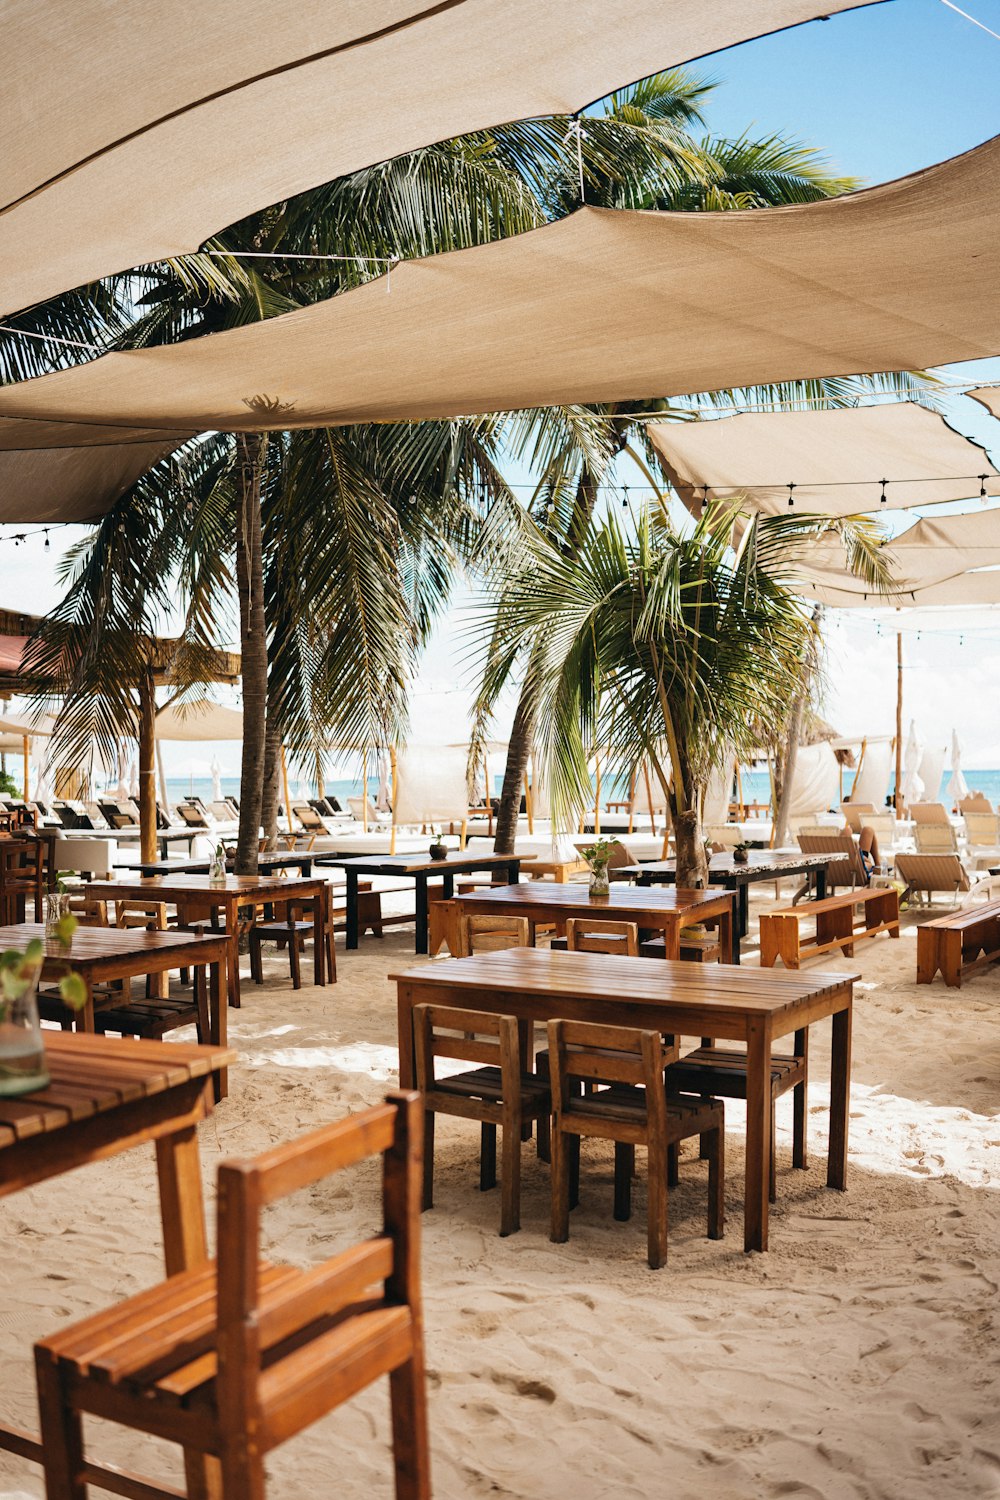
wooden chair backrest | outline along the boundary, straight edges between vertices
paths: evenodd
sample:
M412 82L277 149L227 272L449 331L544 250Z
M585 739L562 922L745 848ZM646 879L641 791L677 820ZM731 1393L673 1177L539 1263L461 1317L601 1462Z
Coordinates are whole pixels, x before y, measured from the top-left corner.
M566 922L567 951L596 952L638 957L639 949L639 931L637 923L589 918L569 918Z
M1000 819L994 812L977 810L969 810L964 813L964 820L967 838L970 844L991 847L1000 843Z
M144 928L151 931L166 930L168 926L166 904L161 902L132 900L115 900L115 926L122 928Z
M289 1436L338 1403L335 1390L309 1399L309 1369L301 1370L302 1331L342 1313L380 1283L387 1303L409 1306L416 1322L420 1320L419 1227L423 1108L415 1092L394 1092L382 1104L245 1161L225 1161L218 1170L218 1306L217 1317L219 1415L244 1422L249 1431L268 1416L261 1376L263 1356L290 1338L296 1351L268 1364L269 1387L278 1385ZM259 1283L262 1211L269 1205L328 1176L378 1155L382 1157L383 1232L293 1276L263 1300ZM301 1386L301 1399L296 1401L295 1381Z
M517 1021L515 1017L453 1007L422 1004L413 1009L416 1083L422 1094L433 1093L438 1083L435 1071L435 1059L439 1057L497 1067L512 1084L520 1079L520 1061Z
M914 828L914 839L918 853L935 854L957 853L958 849L957 837L954 830L950 824L926 823L915 823Z
M664 1069L675 1056L674 1048L665 1046L663 1037L657 1032L638 1029L564 1020L553 1020L548 1023L549 1060L555 1113L572 1113L576 1090L575 1079L610 1084L616 1083L645 1087L648 1109L651 1118L664 1111L665 1099L663 1084Z
M853 882L860 885L867 885L867 876L861 861L858 847L852 834L848 831L818 827L800 829L797 837L800 849L805 854L833 854L842 856L828 867L828 878L833 885Z
M470 956L476 952L497 951L515 947L526 947L530 945L530 926L527 918L507 915L463 915L460 922L460 936L461 956Z

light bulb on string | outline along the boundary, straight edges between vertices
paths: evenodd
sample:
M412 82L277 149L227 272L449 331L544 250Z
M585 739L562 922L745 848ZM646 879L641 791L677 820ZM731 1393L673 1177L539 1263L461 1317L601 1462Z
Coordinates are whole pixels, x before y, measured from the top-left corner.
M884 506L887 504L886 489L888 481L884 478L880 480L881 488L880 505Z
M48 528L44 528L44 547L46 550L50 549L50 541Z
M790 482L788 484L788 507L793 509L794 503L794 499L793 490L797 487L794 483Z
M704 485L701 506L701 514L704 515L708 509L709 493L709 487Z
M622 505L623 509L627 510L629 506L629 488L627 484L622 486Z
M986 480L988 476L984 474L979 475L980 483L980 501L982 505L986 505L987 501Z

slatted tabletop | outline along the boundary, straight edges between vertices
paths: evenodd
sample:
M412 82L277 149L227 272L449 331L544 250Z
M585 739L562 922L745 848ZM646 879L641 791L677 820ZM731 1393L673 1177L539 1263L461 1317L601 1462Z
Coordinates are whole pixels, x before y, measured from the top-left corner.
M401 1087L414 1087L413 1008L422 1002L516 1016L521 1026L523 1047L528 1047L527 1027L559 1018L641 1028L668 1034L739 1040L747 1046L747 1117L745 1249L766 1250L768 1241L769 1118L770 1104L769 1075L773 1041L832 1017L830 1137L827 1183L834 1189L846 1188L853 984L860 976L814 972L788 972L530 948L513 949L427 963L390 975L396 982Z
M721 949L739 963L738 939L733 928L733 893L711 887L695 891L677 887L642 889L613 882L608 897L591 897L586 884L545 884L533 882L481 890L458 897L463 914L483 915L501 913L526 917L533 930L536 923L560 922L569 917L595 917L632 922L662 930L668 958L679 958L681 926L715 919L719 923Z

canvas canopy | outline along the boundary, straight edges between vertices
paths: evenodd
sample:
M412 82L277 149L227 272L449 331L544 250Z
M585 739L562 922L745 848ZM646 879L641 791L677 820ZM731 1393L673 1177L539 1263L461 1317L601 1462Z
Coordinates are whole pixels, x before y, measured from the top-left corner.
M467 770L467 751L461 748L425 747L409 746L397 752L393 813L394 825L421 825L427 823L462 823L466 820L468 807Z
M426 419L458 414L716 390L759 382L922 366L1000 354L1000 302L994 290L1000 263L1000 141L999 137L971 152L893 183L825 202L726 214L611 211L589 207L528 234L402 265L393 272L391 295L379 280L298 312L172 346L119 353L0 391L0 417L194 430L304 427L369 420ZM0 446L20 447L19 420L1 421Z
M827 811L839 800L840 784L840 766L830 742L822 742L814 745L800 745L797 750L793 778L789 816L796 819Z
M17 522L29 517L36 522L87 522L107 511L138 478L179 444L181 437L164 440L162 434L154 443L136 442L0 451L0 523Z
M105 0L10 0L4 9L5 106L0 131L0 312L9 312L113 272L198 248L211 234L276 201L360 168L453 136L533 115L572 112L634 79L746 39L871 0L765 0L750 8L741 0L677 0L644 8L628 0L545 0L304 0L276 11L266 0L109 4Z
M189 704L170 704L158 712L156 720L156 736L159 741L192 741L243 740L243 711L205 699Z
M924 606L965 606L971 609L981 606L1000 605L1000 568L960 573L939 582L908 588L905 592L891 596L856 591L856 581L843 575L832 580L821 580L819 576L795 586L796 590L810 601L834 607L875 610L888 606L906 611L908 628L920 628L913 618L913 612ZM938 615L935 620L936 627L952 624L951 616L944 620ZM996 619L972 622L994 628ZM954 628L966 628L961 621L954 620Z
M885 596L873 595L869 585L846 571L843 543L836 537L825 537L809 549L801 573L807 595L846 608L852 603L870 606L880 598L906 607L918 602L991 602L967 596L970 586L974 595L986 579L986 591L1000 600L1000 572L976 571L1000 568L1000 509L935 518L926 516L885 544L894 572L893 592Z
M881 510L882 479L886 478L886 509L958 500L979 494L982 481L988 495L1000 495L1000 475L981 446L956 432L940 415L912 402L859 408L748 413L706 421L653 424L647 430L679 495L694 512L700 509L702 490L707 486L713 499L741 496L763 514L787 511L791 482L795 509L840 515Z
M879 809L883 807L889 789L893 768L894 738L875 738L864 741L864 751L851 790L851 801L858 803L868 803Z
M1000 417L1000 387L983 387L967 392L970 396L982 404L996 417Z

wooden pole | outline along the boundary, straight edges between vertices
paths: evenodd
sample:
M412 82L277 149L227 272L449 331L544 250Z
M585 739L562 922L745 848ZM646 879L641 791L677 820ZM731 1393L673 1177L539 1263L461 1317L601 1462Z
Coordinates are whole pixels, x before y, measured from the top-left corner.
M594 831L595 837L599 837L601 832L600 823L601 770L599 756L595 755L595 806Z
M368 820L367 816L368 798L369 794L368 789L367 756L366 750L362 750L362 799L363 813L362 820L364 833L368 832Z
M526 770L524 778L524 790L526 811L529 835L533 835L533 816L532 793L528 770ZM533 761L532 764L532 775L533 773Z
M325 787L324 768L322 751L318 748L315 753L315 768L317 787L317 799L321 800L325 798Z
M897 634L897 695L896 718L895 773L895 795L894 800L897 817L902 816L905 810L904 798L902 789L904 752L903 725L904 671L902 635L900 630Z
M26 734L23 738L23 799L28 802L30 794L30 739Z
M155 725L156 715L155 686L152 670L147 668L139 681L139 714L138 759L140 831L140 858L145 862L153 862L157 855L156 824L156 793L155 776L156 740Z
M648 761L643 761L643 769L648 809L651 825L651 832L655 837L656 831L656 822L652 799L651 784Z
M285 808L289 834L293 834L293 823L289 792L286 756L284 746L282 745L280 755L283 789Z
M392 806L392 815L390 853L394 855L396 851L396 807L397 799L396 792L397 770L397 759L395 747L390 747L390 799Z
M168 814L169 803L162 749L160 742L156 740L156 756L160 788L160 794L165 814Z

